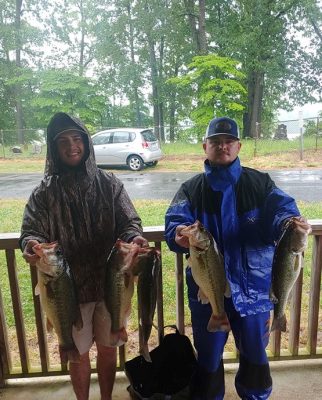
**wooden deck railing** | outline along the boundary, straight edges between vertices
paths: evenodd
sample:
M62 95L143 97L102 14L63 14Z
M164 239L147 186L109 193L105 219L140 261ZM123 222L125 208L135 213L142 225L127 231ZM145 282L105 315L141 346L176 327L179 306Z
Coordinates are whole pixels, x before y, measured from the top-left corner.
M47 340L47 333L38 296L33 295L33 308L37 341L36 345L39 355L40 365L31 367L21 296L20 289L22 284L19 279L16 257L18 251L18 233L8 233L0 235L0 253L5 253L5 266L0 271L5 271L0 278L0 386L4 386L7 380L14 378L60 375L68 373L67 365L61 363L57 365L51 365ZM322 357L322 307L320 302L321 286L322 252L322 220L311 220L313 241L312 246L312 259L310 263L310 278L309 300L306 306L304 322L301 321L302 305L303 269L293 289L291 300L287 336L276 331L271 334L269 347L267 351L270 359L277 360L318 358ZM184 302L184 264L182 255L173 253L176 272L176 323L181 333L185 333ZM159 276L157 307L157 323L159 340L164 335L163 295L162 272ZM147 239L163 252L165 247L163 226L145 228L144 234ZM13 315L15 323L15 332L19 357L19 365L13 365L11 340L8 336L8 330L6 321L9 311ZM2 291L4 279L8 279L9 283L12 309L8 311L8 307L4 307ZM126 351L123 345L119 350L119 360L118 369L123 370L126 357ZM31 287L33 294L37 281L36 268L30 268ZM237 362L238 355L234 352L225 353L224 362ZM302 331L305 331L305 339L302 338ZM287 341L287 345L285 349L285 341Z

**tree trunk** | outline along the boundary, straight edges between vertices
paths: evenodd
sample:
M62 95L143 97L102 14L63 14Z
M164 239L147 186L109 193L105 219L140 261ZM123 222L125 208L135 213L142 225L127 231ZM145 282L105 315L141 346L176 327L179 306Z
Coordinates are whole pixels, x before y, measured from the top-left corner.
M175 99L171 99L169 113L169 139L171 143L173 143L175 139L175 112L176 110Z
M160 128L160 138L163 143L165 140L165 136L164 115L164 111L163 94L160 88L163 82L163 68L164 46L164 36L162 36L160 40L160 49L159 60L158 81L159 88L158 93L159 114Z
M158 78L157 65L155 52L154 43L149 34L148 37L149 48L150 60L151 76L152 90L152 94L153 112L154 128L155 134L160 141L160 126L159 103L159 94L157 82Z
M133 92L134 100L135 116L136 124L137 128L142 126L142 121L139 102L139 92L137 82L137 75L135 72L134 76L132 84L133 84ZM126 7L127 9L130 33L130 38L129 36L130 43L131 63L133 71L136 70L135 54L134 49L134 32L132 20L131 15L131 3L129 2Z
M169 138L171 143L173 143L175 139L175 127L176 121L175 117L176 105L176 92L177 91L173 90L170 97L169 112L169 125L170 123L169 132ZM175 65L175 68L173 76L178 76L178 72L179 70L178 65Z
M248 103L247 112L244 116L244 137L250 137L255 138L260 130L258 130L257 124L261 124L262 104L264 84L264 73L257 71L250 71L248 78Z
M84 61L85 41L85 34L84 17L83 6L83 2L84 1L80 0L79 5L80 14L81 18L81 37L80 48L79 67L79 76L81 76L82 77L84 73Z
M199 55L206 55L208 52L208 48L206 35L205 20L205 0L199 0L198 11L198 15L196 15L195 10L195 0L184 0L184 3L189 22L190 27L192 36L192 41L194 45L196 53ZM197 20L198 22L198 28L197 25Z
M198 30L196 25L196 21L197 19L195 13L195 1L193 0L184 0L184 3L186 11L188 18L189 24L191 31L192 36L192 40L195 50L195 51L198 55L200 52L200 47Z
M159 105L159 112L160 130L160 138L162 142L165 142L165 134L164 117L164 106L163 102L160 102Z
M199 54L202 55L206 55L208 52L205 23L205 0L199 0Z
M25 141L23 127L23 115L22 100L21 102L22 96L22 91L20 83L16 83L14 88L15 102L15 108L16 112L15 114L17 134L17 139L19 144L24 144ZM16 57L16 61L17 75L18 77L21 73L21 16L22 0L16 0L15 30L15 35L16 41L15 45L16 49L15 51Z

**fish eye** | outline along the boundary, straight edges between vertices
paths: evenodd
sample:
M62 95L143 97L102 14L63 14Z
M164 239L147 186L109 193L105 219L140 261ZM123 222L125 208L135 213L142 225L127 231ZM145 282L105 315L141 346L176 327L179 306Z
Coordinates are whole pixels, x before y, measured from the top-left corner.
M56 251L56 255L58 256L62 256L62 252L61 248L58 248Z

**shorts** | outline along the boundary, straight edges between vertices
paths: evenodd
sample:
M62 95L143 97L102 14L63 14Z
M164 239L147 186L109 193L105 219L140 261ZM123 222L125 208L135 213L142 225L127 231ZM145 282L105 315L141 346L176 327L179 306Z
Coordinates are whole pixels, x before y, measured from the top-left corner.
M111 345L111 316L105 305L104 301L99 302L92 302L80 304L80 309L83 322L83 327L79 330L73 325L72 334L74 342L80 354L81 355L89 351L92 346L94 341L98 344L109 347L115 347L115 345ZM119 345L124 343L120 343Z

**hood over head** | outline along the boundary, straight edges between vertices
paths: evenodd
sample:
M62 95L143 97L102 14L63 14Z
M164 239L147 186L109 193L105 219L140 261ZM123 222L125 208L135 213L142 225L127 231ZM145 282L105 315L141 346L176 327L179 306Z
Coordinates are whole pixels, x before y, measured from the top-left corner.
M88 131L83 123L79 119L64 112L57 112L51 119L47 127L47 152L45 172L46 175L60 175L73 168L64 166L60 161L56 145L56 140L59 135L70 130L75 130L81 133L84 141L85 151L84 159L78 168L82 168L90 176L96 173L97 167L95 161L94 151L92 141Z

